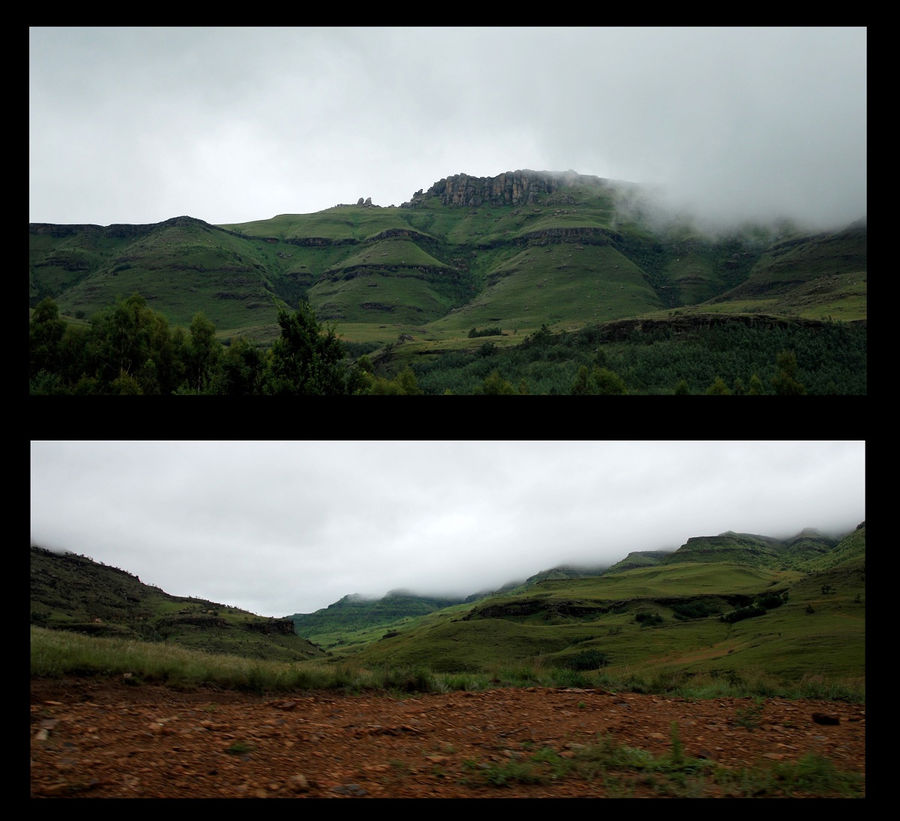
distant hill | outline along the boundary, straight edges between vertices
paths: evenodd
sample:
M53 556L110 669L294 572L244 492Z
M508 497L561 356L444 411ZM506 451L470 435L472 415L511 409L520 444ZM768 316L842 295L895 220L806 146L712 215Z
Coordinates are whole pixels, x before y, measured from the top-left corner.
M620 572L625 570L656 565L661 563L671 555L672 551L658 550L652 551L632 551L625 558L614 564L608 569L608 573Z
M33 546L30 555L30 575L31 623L46 628L74 631L94 636L116 636L148 641L168 642L189 648L259 658L296 661L324 656L322 649L295 634L291 620L260 617L245 611L197 598L172 596L156 587L142 583L137 576L75 554L54 552Z
M864 219L838 231L797 236L775 242L758 258L745 281L734 288L710 299L711 304L740 304L742 300L763 301L780 306L775 313L803 313L803 302L824 307L829 301L827 295L843 294L842 299L831 304L829 316L836 320L853 316L865 302L867 261L867 225Z
M585 566L563 565L555 567L549 570L542 571L527 578L525 585L535 584L543 581L580 578L588 576L597 576L607 571L609 565L603 564L604 565Z
M440 598L421 596L403 591L393 591L378 599L364 597L357 594L349 594L327 607L308 614L297 613L287 617L293 623L296 634L324 644L336 640L334 636L345 636L356 631L390 627L402 623L408 619L417 617L461 603L462 598Z
M762 674L794 683L819 676L865 680L865 525L836 542L811 534L788 540L734 533L691 539L677 552L630 553L631 567L612 567L601 575L540 581L420 617L393 631L356 640L346 653L362 664L422 665L438 671L497 670L521 663L584 670L608 669L611 675L630 675L645 672L666 676L707 674L727 680Z
M471 604L489 596L523 588L550 579L568 579L596 575L605 571L606 566L578 567L566 565L537 573L524 581L510 582L495 590L484 590L462 597L437 597L421 595L408 591L393 591L380 598L369 598L350 593L328 606L309 614L297 613L287 617L293 621L297 633L327 648L345 644L348 636L364 640L397 630L423 616L460 605Z
M581 582L640 569L701 562L745 565L778 570L819 568L833 564L848 556L847 540L841 541L842 551L835 551L839 541L810 528L786 539L729 532L710 537L693 537L677 550L632 551L623 559L613 564L576 566L562 565L533 574L523 581L512 581L493 591L480 591L462 598L443 599L418 595L407 591L395 591L379 599L366 598L355 594L346 595L336 602L311 614L295 614L291 616L298 634L332 648L348 643L355 646L385 637L390 639L399 630L414 626L421 617L451 608L455 614L472 613L458 605L477 605L480 609L486 600L524 595L533 603L512 607L515 612L540 612L545 606L530 598L551 583L557 583L564 589L568 582ZM581 612L585 605L567 602L552 612ZM861 548L864 552L864 525L861 525ZM593 612L596 608L591 604L583 612ZM733 601L743 601L740 595Z
M866 544L866 531L865 522L862 522L854 531L843 538L832 549L825 551L817 551L815 555L810 555L801 566L811 572L826 572L832 568L853 563L862 562L864 567Z
M735 561L771 567L794 567L806 560L830 552L834 547L837 541L813 530L808 530L786 540L749 534L729 532L710 537L693 537L676 551L663 559L663 563L675 563L689 561Z

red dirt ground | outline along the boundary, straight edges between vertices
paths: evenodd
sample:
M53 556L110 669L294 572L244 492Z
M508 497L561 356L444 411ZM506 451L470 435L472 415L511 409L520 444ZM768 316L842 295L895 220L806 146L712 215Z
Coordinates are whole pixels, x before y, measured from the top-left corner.
M865 775L865 705L766 698L761 714L752 714L753 700L722 698L700 701L594 690L529 688L392 697L384 694L349 696L323 692L262 696L207 690L183 692L162 687L93 680L31 681L31 797L145 798L330 797L412 798L565 797L656 796L652 780L618 771L614 780L568 775L534 784L510 781L504 787L485 782L483 765L506 767L548 747L566 759L607 734L618 744L641 749L658 756L671 752L674 721L686 756L703 758L733 770L794 762L811 752L829 760L837 770ZM700 790L703 797L728 797L730 788L707 778Z

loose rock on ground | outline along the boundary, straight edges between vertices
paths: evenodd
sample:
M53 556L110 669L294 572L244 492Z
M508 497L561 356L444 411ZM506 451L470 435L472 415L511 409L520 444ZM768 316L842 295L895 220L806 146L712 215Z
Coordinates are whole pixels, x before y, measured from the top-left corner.
M33 680L31 699L31 795L36 798L268 798L609 797L610 781L568 774L554 778L549 769L539 783L490 783L484 773L511 771L510 764L527 762L541 749L568 761L603 737L660 757L672 751L674 726L685 755L736 770L794 762L811 753L830 761L837 770L865 775L865 705L830 702L736 699L693 700L594 690L533 688L395 696L384 694L345 695L323 692L270 695L252 695L206 689L185 692L152 685L128 686L113 680ZM618 779L615 784L636 796L654 795L652 782ZM704 797L727 797L728 789L709 782L702 787Z

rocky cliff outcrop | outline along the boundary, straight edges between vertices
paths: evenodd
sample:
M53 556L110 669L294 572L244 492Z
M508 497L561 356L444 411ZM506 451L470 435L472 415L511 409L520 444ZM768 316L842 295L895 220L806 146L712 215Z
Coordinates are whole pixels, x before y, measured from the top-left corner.
M545 244L553 242L572 242L595 245L606 245L621 240L621 235L617 232L598 227L557 227L529 232L521 236L518 241L528 244Z
M670 337L689 334L714 327L741 324L750 327L769 329L799 327L814 329L829 324L824 321L790 317L782 317L760 314L707 314L671 315L666 319L629 318L604 322L599 329L599 338L605 341L623 341L634 338L638 335L652 336L656 332Z
M249 630L254 631L269 635L295 635L295 630L293 621L289 618L283 618L281 619L269 619L249 621L244 626Z
M484 204L517 206L532 203L540 196L554 193L578 180L595 180L571 172L566 174L554 174L524 170L501 173L495 177L476 177L465 174L459 174L437 181L427 192L417 191L411 202L403 206L414 206L425 199L436 196L440 198L442 205L461 207L477 207Z

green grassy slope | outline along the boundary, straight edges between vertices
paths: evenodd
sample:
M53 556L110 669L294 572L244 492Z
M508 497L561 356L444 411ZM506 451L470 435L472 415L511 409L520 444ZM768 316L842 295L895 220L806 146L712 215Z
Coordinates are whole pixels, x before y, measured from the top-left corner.
M641 567L654 566L659 564L670 555L672 551L632 551L622 560L611 566L606 573L616 573Z
M470 302L447 316L431 323L429 331L439 340L464 336L471 328L495 325L518 334L529 334L544 325L559 328L575 328L596 322L643 313L659 307L660 301L637 267L613 247L562 243L526 247L487 271L484 289Z
M787 541L750 534L729 532L711 537L695 537L690 539L679 550L663 559L663 563L737 561L755 565L791 568L807 558L820 555L831 550L835 542L823 535L807 531Z
M354 646L349 658L371 665L423 665L439 671L492 671L516 665L570 666L585 658L602 659L603 671L618 676L674 673L733 677L752 674L793 681L813 677L865 680L865 530L864 525L828 551L790 566L778 551L766 555L759 547L772 548L775 540L744 536L745 549L735 549L736 534L727 534L731 547L720 547L719 560L671 561L585 578L544 581L516 591L430 614L376 640Z
M705 237L684 223L658 226L635 206L640 194L621 184L570 175L566 186L519 203L446 204L438 194L440 184L403 207L339 206L314 214L283 214L270 219L217 227L185 216L148 226L30 226L30 266L31 306L47 295L56 299L64 315L87 318L121 298L138 292L173 324L187 326L195 313L203 312L224 336L244 335L265 342L274 335L278 308L303 298L347 340L383 344L411 336L413 353L440 347L467 347L470 328L500 324L507 345L540 328L571 329L615 319L646 315L667 318L672 308L690 314L701 303L707 312L767 313L847 320L865 317L865 228L789 239L754 227L719 238Z
M553 573L535 574L528 583L474 600L452 603L398 592L375 602L351 596L308 618L308 634L329 640L329 654L295 634L292 619L261 619L253 614L198 599L170 596L127 573L72 554L59 555L32 548L32 625L105 638L127 638L259 659L351 665L356 669L428 669L436 673L468 673L509 679L513 670L570 670L584 686L602 681L707 680L772 682L772 686L820 682L823 688L846 685L858 691L865 681L865 523L836 543L809 531L784 541L735 532L705 538L705 561L668 561L625 569L610 568L596 575L559 578ZM697 554L697 540L688 540L681 557Z
M325 648L381 638L385 633L398 628L421 616L459 604L459 600L421 596L395 592L378 599L369 599L355 595L349 595L321 610L308 614L295 614L290 617L297 633Z
M59 258L55 251L42 249L47 242L45 234L31 250L31 278L33 290L53 295L64 314L88 318L120 299L139 293L174 325L188 326L195 313L203 312L224 334L274 320L280 290L276 283L286 267L267 243L242 239L201 221L184 217L151 226L139 226L132 236L105 236L103 253L96 253L90 270L63 291L52 283L59 278L58 269L50 265L50 278L44 276L49 261ZM99 232L87 227L80 235L93 237ZM117 234L113 228L98 230L104 235ZM66 246L76 243L75 236L64 239Z
M838 231L793 237L774 243L758 259L742 283L720 295L710 298L710 310L751 310L816 319L853 320L866 317L867 229L864 221Z

